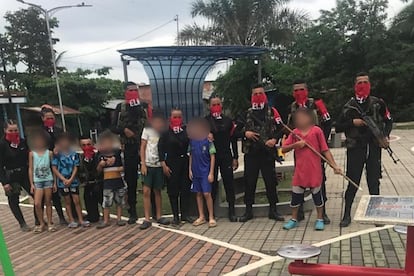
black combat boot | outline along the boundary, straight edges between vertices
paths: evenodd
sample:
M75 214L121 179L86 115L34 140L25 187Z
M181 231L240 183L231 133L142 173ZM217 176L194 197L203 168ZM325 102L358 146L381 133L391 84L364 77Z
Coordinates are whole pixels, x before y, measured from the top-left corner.
M246 222L252 219L253 219L253 210L252 205L246 205L246 207L245 214L239 218L239 222Z
M329 225L331 222L331 221L327 214L326 213L326 208L324 205L323 210L323 220L325 225Z
M297 220L299 222L304 220L305 218L304 209L303 204L301 204L298 209L298 213Z
M269 207L269 211L268 218L274 220L279 221L283 221L285 220L283 216L279 213L278 213L276 205Z
M237 222L238 220L238 219L235 214L235 208L234 203L229 203L228 216L230 222Z

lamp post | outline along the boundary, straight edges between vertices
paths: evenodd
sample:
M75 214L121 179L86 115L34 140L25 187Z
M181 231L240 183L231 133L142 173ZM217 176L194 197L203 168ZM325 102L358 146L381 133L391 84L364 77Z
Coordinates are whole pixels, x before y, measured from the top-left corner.
M81 4L75 5L69 5L56 7L51 9L47 10L43 8L39 5L27 2L23 0L16 0L19 2L31 6L39 11L43 14L45 18L50 47L53 67L58 97L61 116L63 130L66 131L66 126L64 112L62 99L58 76L56 60L56 56L53 48L53 44L49 21L52 15L56 12L63 9L79 7L92 7L92 5L86 5L82 2Z

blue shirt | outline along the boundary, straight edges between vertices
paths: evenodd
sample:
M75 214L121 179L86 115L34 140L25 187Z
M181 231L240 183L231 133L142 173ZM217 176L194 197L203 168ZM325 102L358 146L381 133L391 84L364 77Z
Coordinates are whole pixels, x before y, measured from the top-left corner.
M204 177L209 174L210 170L211 155L217 153L213 143L206 139L200 140L191 140L189 146L189 153L191 154L192 162L191 166L193 177Z
M56 166L58 170L61 175L67 179L69 179L70 178L75 167L78 167L80 163L79 155L75 152L73 151L67 154L61 153L56 154L58 155L54 155L52 162L52 166ZM70 187L75 187L79 186L79 182L76 176ZM57 180L57 184L59 188L65 188L65 186L63 182L58 178Z

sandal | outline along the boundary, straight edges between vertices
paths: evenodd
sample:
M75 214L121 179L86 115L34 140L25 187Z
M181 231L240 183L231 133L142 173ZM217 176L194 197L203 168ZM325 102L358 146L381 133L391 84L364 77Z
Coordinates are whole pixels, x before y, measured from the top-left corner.
M199 218L193 222L193 226L198 226L202 225L206 223L206 220L205 219L201 219Z
M53 225L55 224L52 224L48 225L48 229L47 227L48 232L56 232L57 230L55 226Z
M44 232L43 231L43 227L39 226L41 225L36 225L34 228L33 232L37 234L40 233Z
M214 220L210 220L209 223L209 228L213 228L217 226L217 222Z

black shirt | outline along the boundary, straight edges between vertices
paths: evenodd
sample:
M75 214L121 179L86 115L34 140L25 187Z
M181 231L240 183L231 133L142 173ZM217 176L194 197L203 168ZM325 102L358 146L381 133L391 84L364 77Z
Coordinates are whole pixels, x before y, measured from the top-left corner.
M232 155L234 159L238 159L238 149L237 140L233 134L235 130L235 125L233 121L229 117L222 115L221 119L218 119L210 115L205 118L209 121L210 126L210 130L214 137L214 144L216 148L216 156L219 158L225 156ZM232 149L230 151L230 144Z
M187 155L189 143L189 139L185 127L183 127L183 131L178 133L174 133L174 131L170 129L162 134L160 138L158 143L159 157L160 161L174 160L174 159L182 157Z
M56 138L59 134L63 133L63 130L60 128L55 126L51 128L45 127L44 125L44 130L48 133L50 137L49 146L49 150L54 150L55 146Z
M28 159L29 149L25 140L21 139L19 144L17 148L11 147L9 142L3 138L0 141L0 182L4 185L11 181L8 176L6 172L8 170L18 169L20 168L23 173L27 174L28 166Z

